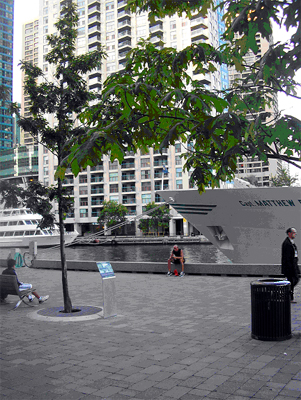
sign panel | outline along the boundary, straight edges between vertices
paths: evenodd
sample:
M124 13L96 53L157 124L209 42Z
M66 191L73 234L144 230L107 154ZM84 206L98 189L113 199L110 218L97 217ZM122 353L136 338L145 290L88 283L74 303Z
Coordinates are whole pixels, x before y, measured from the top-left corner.
M114 271L110 263L108 262L98 262L96 263L102 278L114 277L115 276Z

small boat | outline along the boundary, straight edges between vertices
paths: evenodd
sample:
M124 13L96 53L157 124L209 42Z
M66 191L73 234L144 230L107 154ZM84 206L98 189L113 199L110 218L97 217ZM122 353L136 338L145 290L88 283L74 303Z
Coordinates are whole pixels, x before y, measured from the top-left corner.
M35 241L38 247L48 247L58 245L60 244L60 234L58 225L56 224L51 228L41 229L38 225L42 218L42 216L38 214L34 214L30 209L24 208L19 208L15 209L4 209L0 210L0 248L17 247L28 247L30 242ZM65 231L65 244L70 244L78 236L78 232L76 231L69 232Z

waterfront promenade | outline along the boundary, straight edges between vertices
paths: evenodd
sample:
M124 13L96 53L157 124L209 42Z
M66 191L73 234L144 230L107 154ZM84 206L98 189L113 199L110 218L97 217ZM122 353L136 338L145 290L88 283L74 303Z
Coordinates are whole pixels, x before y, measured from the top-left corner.
M17 299L9 295L10 304L0 306L1 324L1 399L83 400L115 400L144 399L173 400L227 399L232 400L261 399L289 400L301 398L301 306L300 285L296 291L297 304L292 304L292 339L280 342L265 342L252 339L250 333L250 283L257 278L189 275L183 278L167 277L163 274L135 273L116 273L117 316L105 320L101 318L72 321L68 318L37 318L37 312L63 305L61 282L61 271L21 268L17 270L20 280L33 283L41 295L50 294L49 301L31 309L22 304L16 311L10 311ZM68 278L70 294L74 307L90 306L102 307L101 279L98 272L68 271Z

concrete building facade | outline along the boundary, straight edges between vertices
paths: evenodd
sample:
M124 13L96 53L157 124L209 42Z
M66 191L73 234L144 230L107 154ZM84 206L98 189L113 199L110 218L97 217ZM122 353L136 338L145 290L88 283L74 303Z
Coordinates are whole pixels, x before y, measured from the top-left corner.
M211 11L205 16L196 13L191 19L176 16L157 20L151 25L148 20L147 13L133 14L126 10L126 0L76 0L79 19L76 51L78 55L95 50L100 44L104 46L108 55L100 69L90 74L87 78L89 90L100 91L104 80L113 72L125 67L125 58L129 50L133 48L141 38L149 38L157 46L165 45L180 50L193 43L203 42L218 46L222 25L221 15ZM117 161L111 162L107 156L103 158L96 167L88 168L76 177L69 171L67 171L64 183L74 197L74 209L66 219L67 228L75 227L81 234L96 229L98 215L104 200L114 200L125 205L128 210L128 219L142 214L147 203L154 201L159 204L162 200L154 191L163 189L189 189L189 173L183 171L183 161L179 155L185 151L185 145L178 143L160 153L152 149L146 154L127 154L121 166ZM38 56L38 64L49 81L52 77L52 67L46 62L45 57L49 50L47 43L47 35L55 32L55 25L65 1L55 0L39 0L39 18L33 22L33 28L38 27L39 45L33 48ZM47 149L39 145L39 180L47 185L54 183L54 173L58 162ZM227 72L222 68L214 73L200 75L191 69L189 73L212 89L220 89L228 83ZM170 234L187 234L188 230L181 216L175 215L170 227ZM126 226L126 232L140 234L137 221ZM49 122L54 123L49 115Z
M0 87L4 87L7 96L6 100L0 100L0 151L13 147L14 143L14 126L13 117L10 113L9 106L12 101L13 73L13 32L14 10L14 0L0 0Z

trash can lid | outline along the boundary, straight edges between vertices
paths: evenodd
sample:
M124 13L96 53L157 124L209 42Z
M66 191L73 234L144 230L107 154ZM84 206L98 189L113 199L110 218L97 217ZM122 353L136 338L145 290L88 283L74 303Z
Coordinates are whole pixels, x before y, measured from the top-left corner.
M285 286L290 284L291 283L287 280L285 279L267 278L269 279L260 279L256 281L251 282L251 285L283 285Z

